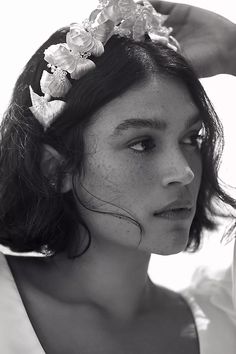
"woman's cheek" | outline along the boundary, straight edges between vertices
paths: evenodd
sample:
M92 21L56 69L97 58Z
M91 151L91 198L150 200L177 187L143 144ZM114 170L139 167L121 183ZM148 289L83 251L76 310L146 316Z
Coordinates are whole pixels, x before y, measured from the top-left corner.
M120 156L109 156L103 155L103 157L95 155L87 161L84 178L81 184L85 188L82 191L83 198L95 207L101 208L108 208L114 211L115 205L121 208L126 208L132 211L136 203L144 202L145 198L151 193L153 185L157 183L157 179L151 171L151 167L144 164L138 159L125 158Z

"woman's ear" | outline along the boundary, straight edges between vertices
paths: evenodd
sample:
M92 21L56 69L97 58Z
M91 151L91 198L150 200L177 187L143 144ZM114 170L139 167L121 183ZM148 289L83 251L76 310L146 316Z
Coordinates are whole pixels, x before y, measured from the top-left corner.
M41 161L41 170L44 176L53 184L57 179L57 175L59 168L63 163L64 162L64 158L52 147L50 145L44 144L43 147ZM71 175L70 173L66 173L63 178L61 190L62 193L66 193L72 189L72 180Z

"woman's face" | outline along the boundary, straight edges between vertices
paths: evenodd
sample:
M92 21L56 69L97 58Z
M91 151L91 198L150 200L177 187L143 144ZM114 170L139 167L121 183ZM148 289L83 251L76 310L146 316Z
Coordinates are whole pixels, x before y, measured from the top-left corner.
M78 202L78 207L91 232L92 240L100 245L109 244L135 248L149 253L164 254L174 254L184 250L188 241L190 227L196 210L196 202L200 186L202 170L201 158L199 150L199 135L202 125L202 121L198 110L184 84L168 78L158 77L131 88L119 97L113 100L101 108L92 118L92 122L85 132L85 153L84 176L77 179L76 189L83 206ZM118 218L118 213L132 218L142 225L143 232L141 236L139 227L125 218Z

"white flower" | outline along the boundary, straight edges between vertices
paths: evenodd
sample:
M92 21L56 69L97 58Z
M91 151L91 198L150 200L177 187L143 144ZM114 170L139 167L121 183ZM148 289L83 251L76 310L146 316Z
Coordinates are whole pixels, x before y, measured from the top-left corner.
M45 52L45 60L51 65L66 71L69 73L72 79L78 79L84 75L87 72L95 67L95 63L88 59L84 58L79 54L74 54L70 49L67 44L60 44L56 45L51 45Z
M60 100L56 100L49 102L48 102L46 98L38 95L34 92L31 86L30 87L30 94L32 103L32 107L29 107L35 118L43 125L45 131L49 127L53 121L63 110L66 104L65 102Z
M72 86L70 82L67 78L66 75L66 71L62 71L64 70L58 68L51 74L44 70L41 78L40 83L41 90L44 94L48 94L53 97L57 98L65 96Z
M79 24L75 23L74 23L70 25L70 30L67 34L66 39L67 44L69 48L72 52L74 54L82 53L86 53L91 54L95 56L100 56L104 51L103 43L94 36L92 31L89 31Z

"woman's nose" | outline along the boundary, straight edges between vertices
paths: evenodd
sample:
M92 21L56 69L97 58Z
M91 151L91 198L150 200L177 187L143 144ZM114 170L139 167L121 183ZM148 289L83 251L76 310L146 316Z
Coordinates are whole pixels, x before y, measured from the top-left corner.
M183 156L182 159L177 159L171 162L163 175L162 180L162 185L165 187L171 184L177 184L186 185L190 184L193 180L194 178L194 174L192 170L187 162Z

